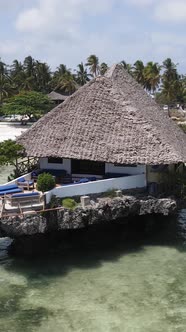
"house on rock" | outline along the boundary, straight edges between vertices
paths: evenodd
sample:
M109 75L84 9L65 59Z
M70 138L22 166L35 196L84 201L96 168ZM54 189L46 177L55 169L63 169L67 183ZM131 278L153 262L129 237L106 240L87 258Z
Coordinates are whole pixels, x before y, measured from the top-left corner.
M67 197L102 192L112 189L128 189L145 187L150 183L157 181L157 170L161 170L168 166L172 167L180 163L186 162L186 136L181 130L160 108L135 80L132 76L125 71L121 65L113 65L104 76L100 76L93 79L43 117L19 138L18 142L24 146L27 156L32 157L38 157L40 161L40 171L48 171L57 177L57 181L60 185L47 194L48 201L53 193L59 197ZM70 179L68 184L65 180Z

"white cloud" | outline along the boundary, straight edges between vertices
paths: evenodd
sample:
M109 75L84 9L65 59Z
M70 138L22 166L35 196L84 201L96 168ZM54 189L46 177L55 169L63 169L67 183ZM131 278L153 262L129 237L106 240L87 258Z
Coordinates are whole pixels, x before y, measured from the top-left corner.
M60 0L39 0L37 6L33 7L22 12L18 17L16 22L16 26L18 30L23 32L26 31L45 31L54 30L65 29L69 30L69 26L71 26L75 23L76 24L82 18L84 14L88 14L93 16L99 13L106 12L111 8L114 0L109 0L109 2L106 0L94 0L93 4L90 9L90 3L86 0L70 0L63 2Z
M186 1L184 0L177 0L175 1L171 0L169 1L163 1L158 4L155 8L154 15L155 18L161 21L166 22L170 21L171 22L176 22L180 23L184 22L185 24L186 16Z
M123 60L132 63L137 59L141 59L145 62L150 61L161 61L167 57L172 57L175 61L180 63L184 61L185 57L185 49L183 33L174 29L174 25L164 24L165 29L161 32L162 24L157 23L161 19L157 14L161 7L167 16L169 5L169 15L172 9L173 0L94 0L92 7L89 0L29 0L6 0L9 4L13 4L21 3L26 5L20 8L16 7L15 16L15 34L10 41L11 33L7 38L2 35L5 41L0 43L0 52L5 60L5 62L11 61L15 58L22 60L26 56L30 54L36 59L48 62L54 68L61 63L66 63L68 67L74 68L81 61L85 61L89 54L95 53L99 56L100 61L104 61L110 64ZM150 23L151 17L156 17L152 26ZM147 17L148 14L148 19L144 21L144 27L142 18ZM4 0L0 0L0 9ZM183 0L176 0L178 2L183 4ZM171 34L170 27L175 33ZM127 9L131 5L130 11ZM182 10L184 13L184 8L182 5Z

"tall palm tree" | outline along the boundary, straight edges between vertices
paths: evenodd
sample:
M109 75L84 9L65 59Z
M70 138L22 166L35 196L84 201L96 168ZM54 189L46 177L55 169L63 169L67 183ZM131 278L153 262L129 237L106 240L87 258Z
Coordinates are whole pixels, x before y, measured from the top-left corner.
M70 73L71 71L72 70L68 69L66 65L62 64L60 64L57 68L55 72L54 71L54 76L57 77L61 76L67 73Z
M133 75L137 82L143 85L144 85L144 71L145 65L144 67L143 61L139 60L137 60L134 64Z
M45 93L49 91L49 84L51 80L51 74L49 66L45 63L42 63L38 61L36 61L35 70L36 74L37 86L37 90L41 92Z
M56 86L55 85L55 90L58 90L63 91L69 94L70 95L78 89L78 86L74 76L70 73L65 73L59 80Z
M11 79L8 73L7 67L5 63L3 63L0 59L0 104L2 104L3 100L13 94L13 92L15 88Z
M19 87L19 92L23 90L24 91L28 91L37 90L36 86L36 82L34 78L35 77L30 76L32 77L25 77L24 82L23 80Z
M163 69L164 67L163 79L169 80L173 80L178 79L177 66L177 64L173 63L171 59L169 58L167 58L167 59L163 61Z
M13 94L15 91L15 87L14 87L10 78L2 74L0 74L0 104L2 104L5 98L9 97L9 96L13 95Z
M60 64L57 68L53 74L52 81L51 79L51 84L50 84L52 89L56 89L56 86L58 86L60 81L62 81L64 75L71 75L71 69L68 69L66 65L62 64Z
M160 83L161 75L160 76L161 67L158 63L150 62L148 62L144 69L144 86L148 92L154 93L158 87Z
M162 90L161 94L164 98L164 101L165 99L167 105L170 106L171 104L176 102L176 86L177 82L172 80L168 81L169 80L164 80L162 86Z
M22 88L23 82L25 81L26 77L22 63L17 60L14 60L11 66L10 75L11 78L15 85L15 86L18 93Z
M35 75L35 67L36 63L34 59L30 56L27 56L24 61L24 69L27 77L34 77Z
M76 75L78 84L80 84L82 86L88 82L92 76L91 74L88 74L87 69L85 69L84 65L81 61L80 65L79 63L77 67L79 69L77 70L76 71Z
M169 58L167 58L167 59L163 61L163 67L164 71L162 77L162 95L166 98L167 102L168 106L169 105L176 102L177 98L177 94L179 94L181 85L180 84L180 78L177 71L177 64L176 64Z
M11 67L11 76L13 77L17 75L21 72L23 72L23 66L21 62L20 62L16 59L15 59L12 64Z
M91 54L93 55L90 55L87 59L87 61L86 66L89 67L90 73L93 74L94 78L95 77L98 75L99 75L100 72L99 67L99 58L95 55Z
M125 70L130 74L133 75L133 69L132 65L123 60L120 62L120 63Z

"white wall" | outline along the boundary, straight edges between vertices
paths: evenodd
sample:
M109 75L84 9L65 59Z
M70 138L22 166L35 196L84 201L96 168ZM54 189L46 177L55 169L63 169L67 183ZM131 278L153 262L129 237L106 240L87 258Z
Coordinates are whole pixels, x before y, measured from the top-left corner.
M67 173L71 174L71 160L69 159L63 159L63 163L61 164L48 163L48 158L40 158L40 168L43 169L49 169L62 170L66 170L67 172Z
M118 166L114 166L114 164L109 163L105 163L105 173L129 174L133 175L142 174L146 174L146 166L144 165L137 165L136 167L132 167L128 166L129 167ZM63 158L63 163L61 164L56 164L48 163L48 158L40 158L40 168L43 169L54 169L58 170L62 169L66 170L70 175L71 173L71 161L72 160ZM81 177L87 177L87 173L86 175L81 175ZM99 178L99 176L95 176L98 178Z
M45 192L46 197L46 201L47 205L49 203L52 196L53 195L55 195L62 198L65 197L71 197L75 196L99 193L106 192L107 190L116 189L123 189L142 188L146 187L146 177L145 173L140 175L134 175L126 177L122 177L95 181L82 184L75 184L67 186L64 186L58 187L46 193Z
M108 163L106 163L105 166L105 173L112 173L129 174L134 175L146 173L146 166L144 165L137 165L136 167L132 167L128 166L129 167L118 166L114 166L114 164Z

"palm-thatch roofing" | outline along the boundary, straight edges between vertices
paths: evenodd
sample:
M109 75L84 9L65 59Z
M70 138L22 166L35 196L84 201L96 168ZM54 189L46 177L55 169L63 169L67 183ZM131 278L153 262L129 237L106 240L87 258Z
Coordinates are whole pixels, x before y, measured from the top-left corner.
M28 156L43 157L59 157L86 160L99 161L122 164L168 164L182 162L186 162L186 136L181 130L160 108L156 103L131 76L119 65L115 65L103 76L97 77L82 87L64 102L55 108L43 117L26 132L22 134L18 141L24 146Z
M67 99L69 97L65 95L63 95L54 91L53 91L49 93L48 96L51 100L56 101L63 101Z

